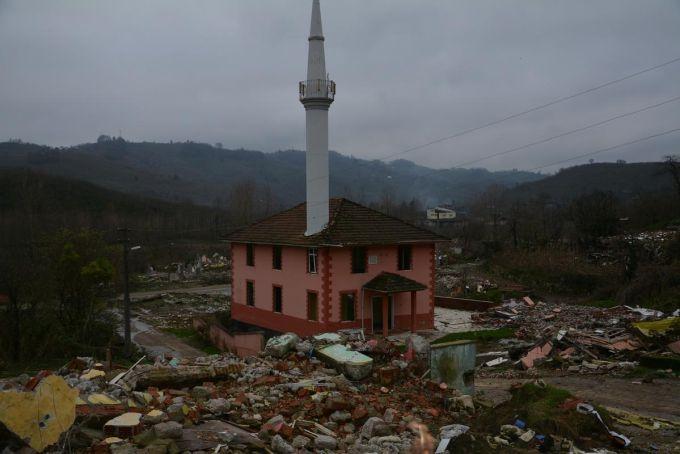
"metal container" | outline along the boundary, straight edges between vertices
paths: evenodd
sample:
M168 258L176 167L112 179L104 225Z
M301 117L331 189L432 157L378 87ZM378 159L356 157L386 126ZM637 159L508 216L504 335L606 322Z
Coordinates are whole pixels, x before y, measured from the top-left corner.
M474 341L468 340L461 340L438 344L432 344L430 352L430 375L433 380L445 383L450 387L454 388L464 394L474 395L474 378L476 354L476 345Z

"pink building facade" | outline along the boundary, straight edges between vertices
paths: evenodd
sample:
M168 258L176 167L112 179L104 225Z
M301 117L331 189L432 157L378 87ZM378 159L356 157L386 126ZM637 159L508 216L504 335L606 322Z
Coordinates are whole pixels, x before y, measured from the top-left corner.
M408 225L406 238L391 244L374 244L366 238L362 241L329 241L337 245L328 245L328 238L311 239L309 246L282 244L295 242L272 238L271 244L265 244L257 233L269 220L254 226L254 231L239 232L231 238L232 270L232 318L238 321L280 332L294 332L302 336L348 328L364 328L367 333L375 332L385 334L391 330L414 330L434 328L434 304L435 242L432 233ZM335 224L355 224L350 233L346 230L345 235L357 240L356 224L343 215L343 220ZM401 221L386 217L394 237ZM351 212L370 210L346 200ZM424 232L420 241L412 239L413 229ZM371 217L385 216L371 210Z

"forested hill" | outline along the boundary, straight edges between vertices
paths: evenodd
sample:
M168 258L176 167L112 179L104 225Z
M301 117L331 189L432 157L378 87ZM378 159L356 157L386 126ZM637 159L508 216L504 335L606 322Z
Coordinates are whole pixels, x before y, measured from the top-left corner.
M599 163L576 166L564 169L554 175L532 182L520 185L507 191L506 195L515 199L525 199L540 195L559 202L566 202L579 196L591 193L595 191L611 192L618 198L622 200L630 199L642 194L651 193L668 192L670 197L673 193L673 184L670 174L666 171L664 163L651 163Z
M274 207L289 206L304 200L305 188L304 170L305 164L304 152L292 150L269 153L239 149L231 150L194 142L170 143L128 142L122 139L103 138L94 143L64 148L58 148L13 142L0 143L0 168L29 168L43 173L84 180L114 190L172 201L190 201L203 205L228 207L233 196L240 191L256 191L263 202ZM415 198L426 204L451 202L463 203L493 184L510 186L543 178L540 174L518 171L492 172L482 169L455 169L434 171L405 160L390 162L368 161L331 152L331 191L333 195L349 197L362 203L373 203L388 198L394 203Z
M148 232L158 237L173 236L178 232L184 233L188 237L204 237L215 238L228 228L231 218L225 211L214 208L167 202L106 189L84 181L41 174L28 170L0 169L0 232L23 240L39 238L41 234L64 228L97 228L114 237L118 228L127 226L139 232Z

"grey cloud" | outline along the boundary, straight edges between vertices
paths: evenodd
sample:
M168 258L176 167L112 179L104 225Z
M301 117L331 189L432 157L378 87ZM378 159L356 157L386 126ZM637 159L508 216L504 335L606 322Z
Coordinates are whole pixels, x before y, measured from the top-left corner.
M53 145L67 145L89 141L102 133L117 134L119 129L128 140L193 140L268 151L304 147L304 113L297 100L297 81L304 77L310 0L142 0L97 1L71 0L0 0L0 140L15 138ZM328 69L338 84L338 96L331 113L331 149L365 158L379 158L472 127L680 56L680 2L627 0L491 1L322 0ZM400 156L432 167L449 167L680 95L680 62L620 84L484 130ZM476 164L494 169L531 168L668 129L680 126L680 101L596 129ZM596 156L597 160L651 160L680 150L680 134Z

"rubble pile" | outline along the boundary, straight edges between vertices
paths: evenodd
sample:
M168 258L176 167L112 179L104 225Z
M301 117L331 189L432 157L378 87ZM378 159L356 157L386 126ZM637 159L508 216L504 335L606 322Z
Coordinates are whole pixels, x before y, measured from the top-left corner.
M408 452L426 427L439 428L475 413L473 396L463 395L443 384L422 378L424 366L416 358L408 363L396 349L386 349L377 342L367 341L354 331L330 333L306 339L290 334L271 339L261 357L240 358L228 354L186 359L156 357L153 364L137 364L126 370L108 370L91 358L76 358L53 374L47 373L34 379L23 377L0 382L0 398L8 392L27 394L29 384L51 377L76 393L71 402L61 402L75 413L75 423L62 425L60 438L52 452L59 452L67 443L74 452L244 452L259 450L281 453L306 452ZM381 365L362 365L351 379L339 371L352 373L352 355L322 361L316 352L340 345L352 353L364 355L349 349L353 345L377 352ZM19 449L27 437L19 430L13 448ZM42 422L30 420L31 427Z
M667 244L677 238L678 232L671 230L659 230L655 231L646 231L609 237L602 240L602 245L611 251L623 251L627 249L629 245L633 245L638 246L645 256L654 259L659 259L664 256L665 249ZM617 257L612 257L613 253L609 252L608 257L610 263L617 263ZM603 262L602 258L600 258L599 262Z
M510 391L513 398L497 407L494 415L484 415L480 424L488 426L489 432L484 435L484 442L492 451L507 452L552 452L585 453L574 443L574 435L579 431L585 445L592 449L591 453L615 453L601 446L609 446L615 449L627 448L632 442L627 436L610 429L611 420L608 414L603 416L596 408L587 402L564 391L548 385L541 379L524 384L515 383Z
M540 301L535 302L528 296L520 300L512 299L483 313L473 314L473 321L484 327L514 327L515 338L499 340L499 346L505 350L488 354L483 366L491 367L512 365L527 370L547 363L574 373L608 373L633 370L638 364L635 359L644 354L653 353L671 354L678 339L669 336L673 326L680 327L680 319L674 314L667 318L660 311L622 306L604 309L577 305L558 305ZM664 332L651 334L647 331L646 326L665 326Z
M225 278L228 274L231 264L231 259L217 252L210 255L198 255L192 260L184 262L176 262L163 267L157 268L153 266L149 266L147 272L136 276L137 285L143 288L156 288L171 283L178 285L197 283L203 282L205 284L225 282Z
M203 294L181 293L159 293L147 302L136 305L135 310L139 315L141 320L159 329L172 328L191 328L194 317L211 314L230 311L230 298L224 295L214 294L209 295Z

